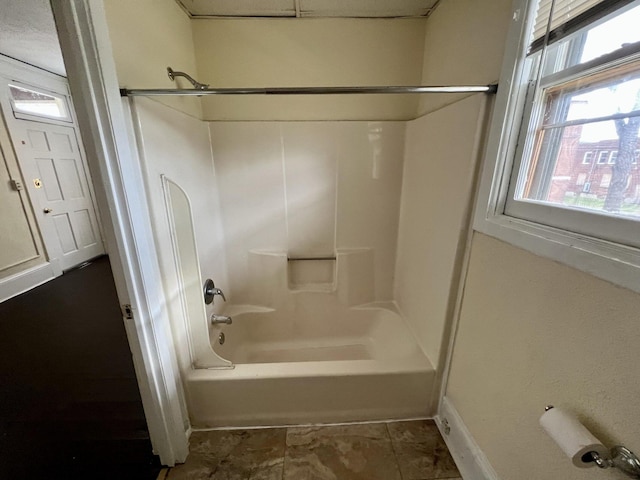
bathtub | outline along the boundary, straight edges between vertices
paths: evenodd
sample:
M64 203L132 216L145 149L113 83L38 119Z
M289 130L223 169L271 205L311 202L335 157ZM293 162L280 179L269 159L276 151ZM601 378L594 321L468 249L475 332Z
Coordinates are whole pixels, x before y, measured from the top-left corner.
M233 305L223 312L234 319L231 325L210 326L210 338L214 352L233 363L231 369L194 369L187 374L186 387L192 424L196 428L277 425L344 422L424 417L430 415L430 401L435 378L434 368L420 349L393 303L382 303L350 308L328 303L322 295L300 294L294 307L276 310Z

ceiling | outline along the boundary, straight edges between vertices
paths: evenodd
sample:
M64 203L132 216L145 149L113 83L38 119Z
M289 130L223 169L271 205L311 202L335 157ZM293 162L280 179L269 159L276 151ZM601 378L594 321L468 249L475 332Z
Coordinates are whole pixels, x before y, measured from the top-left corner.
M191 17L321 17L374 18L421 17L428 16L436 6L439 0L176 0Z
M175 0L193 17L351 17L377 18L420 17L428 16L436 6L439 0ZM65 77L66 73L49 0L0 0L0 53Z
M0 0L0 54L11 57L60 75L66 75L61 51L49 0Z

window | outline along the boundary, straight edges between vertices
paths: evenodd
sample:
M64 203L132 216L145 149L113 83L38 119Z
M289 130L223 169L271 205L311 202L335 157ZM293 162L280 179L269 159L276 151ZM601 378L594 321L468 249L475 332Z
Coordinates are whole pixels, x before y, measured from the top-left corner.
M514 0L513 22L506 45L505 61L490 131L474 221L474 229L533 252L567 264L640 293L640 166L640 35L640 0Z
M607 151L601 151L600 153L599 151L597 163L600 164L605 164L609 155L609 152Z
M520 136L525 139L518 147L504 212L515 217L640 247L639 235L619 235L613 223L640 221L640 205L634 190L640 179L631 169L635 151L640 145L640 31L640 2L573 0L555 0L554 10L567 8L573 12L576 2L593 4L573 19L589 14L596 20L584 21L580 27L552 21L550 37L554 42L545 46L540 28L536 27L525 61L529 87L526 96L531 107L524 112ZM591 186L589 191L576 191L571 182L557 180L569 175L576 179L580 173ZM540 0L535 24L548 21L551 0ZM615 3L626 6L605 14L592 12ZM591 151L595 151L596 167L589 167L592 161Z
M18 119L23 116L33 116L65 121L71 121L65 97L51 93L47 93L22 86L9 84L9 89L11 97L11 102L14 113Z

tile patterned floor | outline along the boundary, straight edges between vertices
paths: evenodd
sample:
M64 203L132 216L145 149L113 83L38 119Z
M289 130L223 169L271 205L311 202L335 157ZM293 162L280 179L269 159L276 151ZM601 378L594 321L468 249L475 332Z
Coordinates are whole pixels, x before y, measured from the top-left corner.
M164 480L403 480L462 479L434 422L429 420L347 425L197 432L191 435L190 454L185 464L163 471L158 478Z

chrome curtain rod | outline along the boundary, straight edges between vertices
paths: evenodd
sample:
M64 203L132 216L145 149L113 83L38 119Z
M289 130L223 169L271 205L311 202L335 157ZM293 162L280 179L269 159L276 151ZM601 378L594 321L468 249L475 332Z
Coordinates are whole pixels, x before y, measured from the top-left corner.
M349 87L301 87L247 88L211 88L187 89L120 89L121 96L197 96L220 95L330 95L353 94L415 94L438 93L485 93L492 94L497 92L498 84L488 85L432 86L371 86Z

